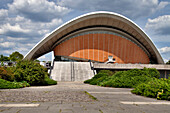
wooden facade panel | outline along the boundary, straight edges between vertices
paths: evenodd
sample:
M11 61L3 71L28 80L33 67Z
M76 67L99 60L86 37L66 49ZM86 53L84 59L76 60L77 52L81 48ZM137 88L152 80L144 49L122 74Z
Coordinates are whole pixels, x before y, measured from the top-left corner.
M93 34L93 59L98 58L98 34Z
M109 48L109 41L110 37L109 39L109 34L104 34L104 41L105 39L104 44L104 62L108 61L108 59L109 51L107 50L109 50L108 46Z
M93 34L89 34L89 54L88 52L89 56L88 54L89 58L87 58L93 60L93 51L94 53L93 46L94 46L93 42L94 38L93 40Z
M98 47L99 51L98 50L99 54L99 58L98 58L100 62L103 62L103 42L104 38L103 40L103 34L99 34L98 36L99 40L99 49Z
M83 53L83 48L84 50L83 45L83 36L80 36L79 39L79 50L80 58L84 58Z
M84 59L89 59L88 57L88 53L89 49L88 51L89 41L89 35L84 35Z
M109 39L108 44L109 42L109 48L108 53L109 51L109 55L114 57L113 53L112 53L114 45L113 47L113 37L112 39L111 34L108 35Z

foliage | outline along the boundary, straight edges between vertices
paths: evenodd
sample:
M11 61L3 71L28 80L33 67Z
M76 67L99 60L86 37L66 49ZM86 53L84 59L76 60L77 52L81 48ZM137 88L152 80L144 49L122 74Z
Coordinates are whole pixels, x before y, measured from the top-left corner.
M0 67L0 79L4 79L10 81L14 81L14 75L11 69L12 68L6 67Z
M106 79L110 76L112 76L113 72L109 70L102 70L91 79L84 81L84 83L88 83L92 85L97 85L101 82Z
M5 56L4 57L1 53L0 57L0 61L10 61L9 57Z
M170 100L170 80L164 78L163 80L163 78L161 79L152 78L152 80L151 80L148 82L147 82L140 84L131 91L133 93L144 96L155 98L162 100Z
M94 100L98 101L98 99L86 91L85 92L84 90L85 94L89 95L90 98Z
M30 86L26 81L18 82L12 82L2 79L0 79L0 89L14 89L18 88L29 87Z
M170 59L167 63L166 61L166 64L170 64Z
M33 61L37 62L41 62L37 59Z
M102 86L109 87L122 87L133 88L137 86L138 84L149 81L150 79L150 78L154 77L159 78L160 76L159 72L155 69L152 68L148 69L150 68L145 68L142 70L138 69L134 69L126 71L120 71L115 73L115 74L112 72L108 70L102 70L96 75L91 79L84 81L84 83L89 83L89 84Z
M111 87L112 87L133 88L137 86L137 85L148 81L153 77L159 78L160 76L159 72L155 69L151 69L145 68L142 70L138 69L134 69L126 71L121 71L116 73L112 76L107 79L109 80L105 80L98 85L104 86Z
M85 81L85 83L88 83L94 85L94 84L97 85L101 86L110 87L133 88L132 93L136 93L135 94L149 97L156 98L162 100L170 100L170 78L168 79L159 79L160 75L158 71L156 69L148 68L144 68L143 70L135 69L130 70L126 71L120 71L116 73L111 76L108 76L108 75L104 73L102 75L101 73L96 75L91 79ZM105 76L107 75L107 77Z
M46 75L47 76L49 75L47 74L49 73L45 72L45 68L39 64L35 63L37 62L31 61L19 61L14 68L15 68L14 70L15 80L18 81L23 81L23 80L28 82L31 85L39 85L43 83Z
M12 53L9 58L10 58L11 61L19 61L23 59L23 55L16 51Z
M46 76L43 83L39 85L45 85L43 86L50 85L56 85L57 83L58 82L54 80L49 78L50 77Z
M108 70L100 70L99 72L100 74L104 73L110 76L112 76L115 72Z

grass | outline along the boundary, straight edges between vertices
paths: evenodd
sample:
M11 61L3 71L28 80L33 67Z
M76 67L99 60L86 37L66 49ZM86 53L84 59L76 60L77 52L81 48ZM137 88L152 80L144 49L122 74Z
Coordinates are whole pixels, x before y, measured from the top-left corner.
M24 82L12 82L2 79L0 79L0 89L14 89L26 87L30 86L27 82L23 81Z
M98 99L86 91L83 91L88 95L89 95L90 98L94 100L98 101Z

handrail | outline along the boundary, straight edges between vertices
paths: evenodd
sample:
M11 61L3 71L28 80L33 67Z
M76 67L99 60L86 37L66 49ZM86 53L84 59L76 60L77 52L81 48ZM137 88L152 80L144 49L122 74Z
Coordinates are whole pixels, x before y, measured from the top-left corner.
M94 66L93 67L92 63L90 59L87 61L91 63L90 64L91 70L93 70L93 74L95 75Z

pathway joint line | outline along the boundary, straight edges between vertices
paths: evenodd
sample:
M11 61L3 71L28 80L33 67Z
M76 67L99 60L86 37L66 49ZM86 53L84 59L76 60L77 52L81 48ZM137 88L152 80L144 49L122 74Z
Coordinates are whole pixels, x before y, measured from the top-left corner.
M127 102L129 101L123 102L125 101L120 101L120 103L125 104L133 105L134 104L147 105L170 105L170 102L129 102L131 101Z
M90 93L103 94L133 94L130 92L88 92Z
M37 107L41 104L0 104L0 107Z

